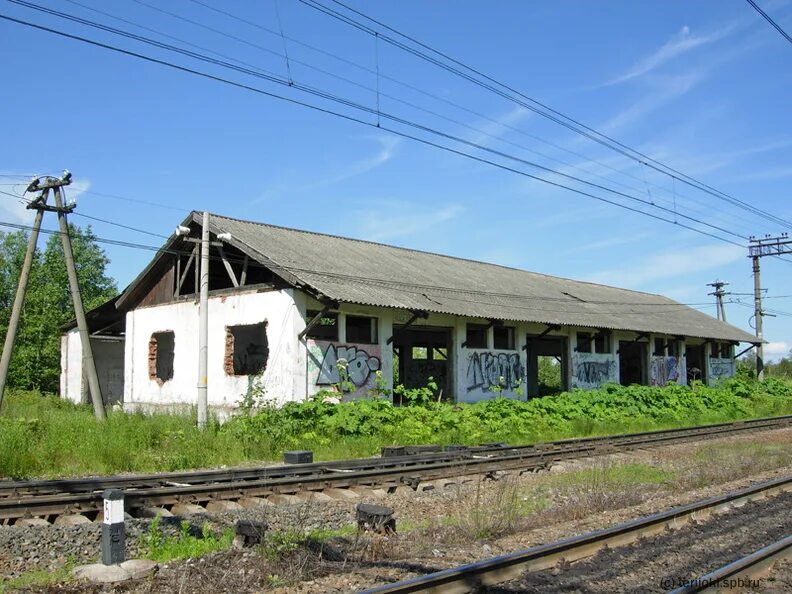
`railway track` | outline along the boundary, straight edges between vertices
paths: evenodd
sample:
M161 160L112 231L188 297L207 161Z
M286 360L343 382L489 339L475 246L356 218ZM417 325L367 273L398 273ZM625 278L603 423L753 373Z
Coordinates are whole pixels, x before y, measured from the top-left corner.
M492 475L500 471L529 471L543 468L554 462L639 448L645 448L748 432L776 429L792 425L792 415L676 429L598 437L571 439L520 446L497 444L476 447L418 448L419 452L405 455L305 464L68 479L21 481L0 481L0 524L12 524L22 518L43 518L49 521L60 515L81 514L93 520L102 508L102 491L109 488L124 489L127 509L134 513L145 508L165 508L178 504L204 505L212 501L229 501L255 505L268 497L336 489L363 487L392 490L400 486L418 488L420 484L437 479L476 474Z
M761 501L786 492L792 492L792 475L754 485L749 488L696 502L601 530L485 560L365 590L362 594L405 594L417 592L452 594L486 591L491 587L496 591L509 592L520 591L520 587L498 589L496 585L515 580L529 573L555 568L559 563L567 563L592 557L605 548L621 547L663 533L669 528L682 528L692 520L704 520L713 515L723 513L751 502ZM753 578L768 570L778 559L792 556L792 536L787 536L777 542L675 589L672 594L717 591L736 577ZM651 546L650 540L641 546Z
M734 590L739 588L741 584L748 584L766 575L777 561L792 558L792 534L735 561L693 580L688 584L672 590L669 594L691 594L705 592L715 592L722 588Z

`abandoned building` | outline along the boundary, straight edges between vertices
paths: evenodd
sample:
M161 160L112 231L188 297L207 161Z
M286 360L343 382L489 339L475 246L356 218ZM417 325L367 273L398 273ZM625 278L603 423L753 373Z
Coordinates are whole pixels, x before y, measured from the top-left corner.
M340 390L346 398L366 397L376 386L392 390L395 381L408 388L424 386L431 377L438 386L438 397L463 403L499 396L526 399L542 393L539 370L542 358L559 374L555 390L598 387L606 383L660 385L700 380L710 384L735 374L735 345L756 342L755 336L663 296L554 277L501 266L374 243L210 215L211 239L208 363L209 405L219 412L233 410L252 387L278 403L301 400L323 388ZM199 254L195 239L201 236L201 214L193 212L181 225L182 234L172 236L149 264L120 296L87 314L104 401L132 410L195 404L199 337ZM78 332L72 327L62 337L61 395L75 401L88 399Z

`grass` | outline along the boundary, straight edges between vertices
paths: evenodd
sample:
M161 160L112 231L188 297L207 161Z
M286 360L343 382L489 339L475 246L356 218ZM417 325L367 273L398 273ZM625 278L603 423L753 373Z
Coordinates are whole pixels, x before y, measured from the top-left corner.
M19 478L167 471L197 468L243 465L266 460L278 460L286 449L311 449L317 461L374 455L385 445L427 443L475 444L489 442L527 443L572 437L600 435L671 428L792 412L792 384L776 380L761 384L738 380L721 388L661 388L608 386L602 390L564 394L520 402L497 399L472 405L429 404L424 406L394 407L384 400L365 400L333 406L317 400L290 404L280 409L269 406L258 407L253 415L241 415L222 425L212 420L204 432L197 429L194 415L109 412L105 424L95 422L91 408L34 392L8 391L0 417L0 477Z
M174 560L200 557L206 554L229 549L234 539L234 533L232 529L227 529L219 536L210 532L207 525L203 526L201 536L195 536L190 533L190 522L182 520L179 530L176 534L168 534L162 528L159 514L152 522L145 537L145 550L144 557L159 562L169 562Z
M0 594L3 594L36 588L43 588L67 581L71 578L71 572L75 565L74 560L70 560L62 566L56 569L44 569L28 571L14 578L8 580L0 581Z

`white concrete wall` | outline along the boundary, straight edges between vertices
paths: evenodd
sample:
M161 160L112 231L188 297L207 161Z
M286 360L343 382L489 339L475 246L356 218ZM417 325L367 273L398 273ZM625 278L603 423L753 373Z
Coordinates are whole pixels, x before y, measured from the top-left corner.
M290 290L242 292L234 295L211 296L209 300L208 359L208 403L213 408L229 411L236 407L256 377L227 375L224 364L227 326L266 322L269 353L266 369L261 379L267 396L280 404L304 396L304 387L300 386L299 363L304 370L304 356L298 347L297 334L304 325L299 304ZM149 409L172 405L192 406L196 403L197 388L199 311L197 302L191 300L137 309L127 313L127 335L124 402L127 409ZM163 383L149 377L149 342L154 332L173 331L175 339L173 378Z
M91 341L95 364L104 402L109 405L121 404L123 396L124 366L124 339L91 337ZM83 372L82 347L78 330L74 328L61 337L61 359L60 392L61 396L78 404L89 401L89 391L86 378Z
M455 401L460 402L473 402L500 397L526 400L527 395L526 374L527 354L524 348L527 332L525 324L509 323L503 325L515 327L515 350L494 349L494 328L489 328L487 335L487 349L476 349L461 346L467 340L467 323L488 324L488 320L461 318L454 320L453 344L456 364L454 368Z
M61 397L65 398L79 404L82 400L83 391L86 387L83 382L82 365L82 348L78 330L75 328L61 336L61 359L60 392Z
M299 350L303 358L295 363L304 389L301 399L308 395L312 395L323 389L332 389L331 382L336 382L334 359L340 353L348 362L351 379L357 389L343 397L347 400L366 397L374 387L375 373L379 371L387 389L392 391L393 369L393 347L386 342L392 336L393 326L393 310L349 304L341 304L338 314L338 340L334 341L303 339ZM357 344L346 341L346 315L355 315L377 318L377 334L378 340L376 344ZM305 327L307 320L306 310L321 310L322 306L319 302L304 295L301 313L303 317L301 329ZM351 364L354 357L360 362L371 361L367 369L368 373L352 373Z

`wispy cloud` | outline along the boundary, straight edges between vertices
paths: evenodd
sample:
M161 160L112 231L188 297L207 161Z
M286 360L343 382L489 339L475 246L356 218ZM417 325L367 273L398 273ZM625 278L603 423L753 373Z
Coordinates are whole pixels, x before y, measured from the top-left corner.
M697 85L703 78L703 72L693 72L674 76L656 77L653 83L653 89L639 100L598 126L598 129L606 134L612 134L624 128L647 115L670 101L687 93Z
M366 137L374 140L378 146L376 152L372 155L346 165L333 174L308 181L281 181L266 189L264 193L252 202L253 204L265 201L277 195L294 194L324 188L369 172L383 165L392 159L396 153L401 142L400 138L393 136L378 136Z
M776 360L790 355L791 344L785 341L776 341L774 342L769 342L764 345L764 355L766 360Z
M399 200L383 201L370 207L369 211L362 215L356 227L359 231L360 236L371 241L387 241L396 238L415 234L430 229L436 225L453 219L465 210L464 206L455 203L442 206L438 208L430 208L417 204Z
M636 234L623 236L616 236L598 241L585 243L562 253L566 255L572 255L580 253L586 253L598 251L608 248L634 243L646 239L655 235L655 233L649 232L645 232Z
M378 136L373 138L379 145L377 152L373 155L364 159L354 162L350 164L339 172L333 175L302 185L301 190L311 190L335 184L366 173L384 164L392 159L401 140L393 136Z
M717 41L725 37L734 29L734 25L729 25L708 34L700 35L691 34L689 26L684 26L679 32L674 35L663 45L652 53L639 60L625 72L602 85L607 86L615 85L647 74L669 61L688 52Z
M506 113L498 116L472 124L478 131L469 138L470 142L481 144L496 137L504 136L513 131L512 128L517 124L525 120L533 112L523 107L519 106Z
M756 170L741 174L729 177L728 181L733 182L756 181L760 181L780 179L792 177L792 166L786 165L781 166Z
M27 208L28 201L38 194L23 194L29 183L29 179L24 181L6 177L0 177L4 182L12 185L0 185L0 189L7 193L0 194L0 219L13 223L29 225L34 221L35 211ZM63 193L69 201L74 200L90 188L92 182L88 179L81 179L64 188ZM27 199L11 197L7 194L14 194L18 196L23 196ZM49 203L53 204L52 196L50 195Z
M627 266L617 269L611 269L593 273L587 279L597 282L619 286L638 288L653 281L677 277L718 267L740 260L744 258L744 249L739 246L723 245L709 245L681 250L669 250L652 255L633 266Z

